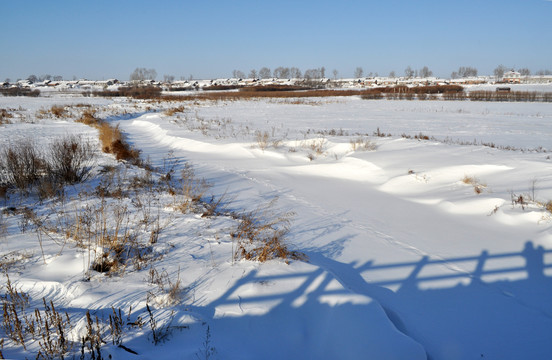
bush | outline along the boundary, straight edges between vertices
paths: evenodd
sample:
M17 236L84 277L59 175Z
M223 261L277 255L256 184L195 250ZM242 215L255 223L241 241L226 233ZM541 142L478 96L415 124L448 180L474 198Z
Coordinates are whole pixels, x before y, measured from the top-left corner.
M40 175L44 172L46 164L36 149L33 143L30 139L23 139L2 149L0 153L1 157L0 162L0 167L2 171L3 182L22 190L27 190L38 180Z
M20 96L37 97L40 95L40 91L38 89L32 90L28 88L13 87L11 88L0 88L0 93L4 95L5 96Z
M143 87L135 86L130 87L121 87L117 90L111 91L109 90L94 92L94 96L113 97L130 97L138 99L156 99L161 97L161 93L162 89L158 87L152 86L141 86Z
M85 180L88 176L93 166L93 161L95 157L95 149L91 142L84 140L79 136L73 135L69 135L55 140L50 146L50 156L49 163L51 171L56 179L64 183L73 184Z

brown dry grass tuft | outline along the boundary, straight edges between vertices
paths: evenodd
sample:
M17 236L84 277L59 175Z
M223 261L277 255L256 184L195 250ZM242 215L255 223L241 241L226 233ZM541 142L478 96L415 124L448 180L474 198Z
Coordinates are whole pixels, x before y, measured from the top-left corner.
M66 115L66 110L64 106L54 105L50 108L50 113L52 113L55 117L60 118L65 117Z
M114 154L117 160L123 160L128 161L135 165L141 165L140 155L140 151L133 148L129 143L125 141L124 137L118 126L112 126L95 116L96 111L93 109L86 109L77 121L90 126L96 127L99 131L99 138L104 152Z
M477 178L473 176L471 176L465 175L462 180L463 183L468 185L472 185L476 194L481 194L484 188L486 188L486 184L481 184Z
M273 259L283 259L287 261L291 259L303 260L307 257L299 252L289 250L284 240L289 232L292 218L296 213L288 212L281 214L276 214L272 209L276 200L272 200L269 204L254 211L233 215L239 222L235 231L231 233L232 238L236 240L236 247L234 253L234 258L264 262Z
M9 119L13 118L13 114L8 111L7 109L1 108L0 109L0 125L5 124L10 124L11 122L11 120Z
M552 200L550 201L549 201L545 204L545 208L548 212L552 213Z

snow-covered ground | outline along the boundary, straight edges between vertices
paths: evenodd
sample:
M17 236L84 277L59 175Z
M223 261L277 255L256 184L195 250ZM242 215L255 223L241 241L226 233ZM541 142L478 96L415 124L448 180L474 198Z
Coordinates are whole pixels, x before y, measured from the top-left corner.
M130 141L154 167L166 168L167 159L192 164L196 174L213 184L205 197L222 198L227 210L252 211L278 198L272 210L275 214L294 213L287 241L289 248L305 253L309 260L255 262L233 259L235 219L229 216L202 217L200 213L181 213L170 206L175 199L163 192L153 195L137 191L122 200L137 238L146 237L150 228L138 221L150 210L164 226L145 266L107 275L89 270L91 250L82 249L70 237L23 230L24 215L7 209L27 205L17 194L5 201L0 251L6 262L10 256L18 260L7 269L11 281L30 296L29 308L40 308L43 296L71 316L75 340L85 331L84 313L88 310L106 324L113 308L122 310L131 323L144 322L142 327L127 325L121 343L139 354L135 355L107 341L101 352L116 359L214 358L225 359L481 359L544 359L552 357L552 214L544 208L552 198L552 104L365 100L356 97L314 99L152 104L134 101L53 96L43 99L0 98L0 106L22 115L0 129L1 145L28 135L43 145L58 134L75 133L97 140L97 130L69 119L35 115L54 104L92 103L98 110L97 115L122 129ZM92 207L95 199L76 195L103 184L98 168L87 183L71 187L64 202L50 202L62 219L70 218L85 204ZM141 170L119 164L109 155L101 155L98 165L118 167L127 179L141 175ZM26 351L7 340L2 351L5 357L24 358ZM168 337L156 345L146 304L151 308L159 333ZM171 297L166 289L180 281L178 297ZM48 204L32 203L38 214L47 214ZM176 113L164 111L184 104ZM413 139L421 133L432 140ZM37 340L27 348L40 349Z

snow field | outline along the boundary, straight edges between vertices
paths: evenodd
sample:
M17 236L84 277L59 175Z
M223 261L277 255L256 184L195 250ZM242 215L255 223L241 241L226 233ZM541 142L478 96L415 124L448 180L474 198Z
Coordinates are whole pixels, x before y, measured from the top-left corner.
M46 296L77 319L88 309L103 317L114 307L147 320L146 301L152 307L161 327L170 324L168 340L154 347L148 325L127 330L122 343L140 354L140 358L192 358L204 355L207 326L218 358L299 358L326 359L363 357L383 359L548 358L552 353L548 335L552 331L551 252L550 214L542 205L552 198L552 166L547 152L502 150L488 147L401 138L400 134L425 134L440 139L479 140L523 149L550 148L552 108L547 104L504 104L433 101L364 101L352 97L313 104L294 104L266 101L190 104L184 113L167 114L144 110L149 104L130 105L119 102L104 104L100 114L128 134L128 139L155 166L160 168L170 152L175 160L192 163L197 174L213 183L210 193L217 197L227 194L232 209L254 209L278 196L277 210L296 212L287 244L309 256L307 261L257 263L232 259L234 220L226 216L206 218L173 210L170 195L161 193L143 201L152 203L151 210L164 225L152 250L154 255L144 268L129 267L122 276L92 272L87 280L88 254L69 240L43 238L44 257L37 247L37 234L19 232L21 215L3 215L7 230L0 248L3 254L30 255L10 270L10 278L30 294L34 307ZM1 138L54 136L71 130L94 138L95 130L67 119L46 119L30 124L17 123L0 127ZM133 206L129 196L130 229L146 239L151 229L139 224L145 211ZM105 345L104 350L117 359L137 357L113 345ZM375 145L375 150L354 149L351 142L361 136ZM512 202L513 195L534 195L523 207ZM262 150L255 132L269 133L269 144ZM15 357L23 354L19 347L8 345L3 354ZM98 164L126 168L104 154ZM85 203L75 198L64 205L68 213ZM177 298L168 297L168 286L181 283ZM23 108L40 109L45 100L38 97L41 106L26 99ZM150 282L152 268L165 286ZM393 137L372 137L377 128ZM140 172L126 167L127 180ZM85 186L97 187L100 174ZM47 101L64 103L65 99L51 97ZM77 323L75 332L84 329L83 321Z

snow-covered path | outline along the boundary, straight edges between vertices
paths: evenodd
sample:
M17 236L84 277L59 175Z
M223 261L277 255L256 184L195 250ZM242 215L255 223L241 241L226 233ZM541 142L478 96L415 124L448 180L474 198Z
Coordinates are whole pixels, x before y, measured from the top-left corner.
M549 220L540 208L523 210L510 205L510 192L524 192L532 178L539 179L540 196L552 196L551 164L544 155L502 151L481 147L450 145L393 138L377 139L378 149L372 152L347 151L319 157L311 162L304 154L269 148L262 152L252 143L221 141L193 134L156 114L146 114L137 118L118 122L131 141L158 165L170 150L175 157L190 161L200 175L214 182L213 194L234 197L233 206L252 209L276 196L280 199L277 206L284 211L293 210L296 214L290 238L291 246L308 254L311 264L319 268L330 282L335 278L346 289L376 301L396 328L422 346L431 359L499 358L552 358L552 289L550 277L552 239ZM461 182L464 176L474 177L482 186L483 192L477 196L472 185ZM364 341L377 334L363 334L357 323L350 335ZM346 146L333 138L328 141L328 148L342 149ZM379 311L370 304L360 310L376 316ZM279 306L274 311L290 317L290 308ZM403 339L404 351L412 351L416 346ZM300 310L323 311L313 304Z

